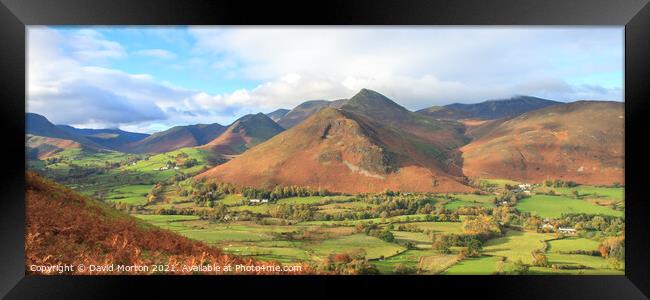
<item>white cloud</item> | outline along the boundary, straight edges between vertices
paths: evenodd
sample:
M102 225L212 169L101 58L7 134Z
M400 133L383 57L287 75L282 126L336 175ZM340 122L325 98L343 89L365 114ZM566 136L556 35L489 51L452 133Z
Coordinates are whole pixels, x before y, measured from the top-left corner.
M176 57L176 56L173 52L162 49L142 49L144 50L139 50L134 52L134 54L138 55L151 57L156 58L169 60L177 58Z
M101 33L91 29L84 29L75 31L68 35L67 38L66 46L69 46L71 51L75 57L82 61L95 61L99 60L123 58L127 56L126 52L123 46L116 42L112 41L106 40Z
M545 95L560 100L574 100L580 97L611 96L618 100L623 99L619 89L606 89L604 94L576 92L581 88L568 84L565 78L581 76L595 72L622 72L622 28L500 27L334 27L327 28L309 27L296 28L276 27L230 27L226 29L209 27L192 27L189 32L198 40L194 52L200 54L212 54L240 65L239 74L245 78L266 81L248 92L248 97L242 99L242 103L261 105L294 105L305 99L349 97L360 88L371 88L388 95L409 108L415 109L437 104L446 104L452 101L471 102L517 94ZM289 74L300 79L300 85L293 85L284 79Z

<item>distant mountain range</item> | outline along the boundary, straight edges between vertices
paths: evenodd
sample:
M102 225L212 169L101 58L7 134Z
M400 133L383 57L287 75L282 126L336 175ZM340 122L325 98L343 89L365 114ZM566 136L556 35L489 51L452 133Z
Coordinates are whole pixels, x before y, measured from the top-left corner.
M464 119L473 119L490 120L519 115L519 114L552 105L563 104L560 102L528 96L518 96L507 99L489 100L480 103L470 104L466 104L456 103L444 106L433 106L416 112L423 114L439 119L457 120Z
M42 159L69 148L82 148L94 151L119 151L131 153L161 153L185 147L195 147L228 156L232 159L197 176L246 186L269 187L277 185L301 185L341 192L375 192L387 189L411 191L470 191L466 178L505 178L531 182L559 178L584 183L600 184L623 183L623 151L624 121L623 104L618 102L588 101L565 103L533 97L521 96L472 104L453 104L412 112L379 93L365 88L349 99L307 101L290 110L280 109L268 114L259 113L244 116L226 127L216 123L174 127L151 135L127 132L117 129L79 129L64 125L54 125L41 115L26 114L27 128L26 145L28 157Z

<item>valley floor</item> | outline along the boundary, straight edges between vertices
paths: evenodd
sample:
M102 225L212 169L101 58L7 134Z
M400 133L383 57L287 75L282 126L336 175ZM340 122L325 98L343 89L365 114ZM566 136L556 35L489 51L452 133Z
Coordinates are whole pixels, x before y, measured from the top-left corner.
M350 254L360 256L381 274L512 274L525 269L526 274L624 274L624 264L597 254L602 241L618 234L616 224L623 224L624 208L623 188L586 186L564 187L537 186L526 196L504 206L502 197L508 193L504 186L518 183L506 180L484 180L475 186L480 192L473 194L414 194L402 193L370 195L317 195L279 198L265 203L250 203L250 198L239 193L224 193L217 199L200 202L196 192L205 190L205 186L192 182L191 175L206 169L212 158L200 150L188 148L152 156L138 155L102 154L101 159L79 158L77 153L69 153L72 159L47 164L42 161L29 161L30 168L158 227L176 232L186 237L215 245L229 253L253 257L259 260L286 263L303 262L321 264L331 261L333 255ZM435 241L443 236L462 236L468 233L464 220L487 214L502 228L502 234L490 236L479 248L477 253L468 254L466 247L455 245L445 248L434 248ZM543 232L545 227L553 227L553 232L564 225L577 230L577 234L561 235ZM533 259L536 252L543 254L547 262L541 265ZM583 215L582 219L567 221L566 214Z

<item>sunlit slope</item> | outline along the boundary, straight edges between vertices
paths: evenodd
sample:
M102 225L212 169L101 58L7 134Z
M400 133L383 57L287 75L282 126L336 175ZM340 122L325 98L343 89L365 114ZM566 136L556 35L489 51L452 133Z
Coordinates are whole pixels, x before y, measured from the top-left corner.
M249 114L235 121L219 136L200 148L210 150L216 153L231 155L241 153L258 144L265 141L285 130L269 117L261 112L257 114Z
M437 153L410 141L413 137L406 137L400 132L384 126L358 114L340 109L324 108L303 122L259 145L245 152L241 155L198 176L247 186L268 187L276 185L301 185L341 192L378 192L386 189L420 191L465 191L469 189L441 170L438 163L432 153Z
M212 124L201 124L185 126L177 126L167 130L160 132L154 134L134 143L127 144L123 148L124 152L139 153L161 153L176 150L181 148L198 146L206 144L218 136L225 131L226 127L216 123Z
M529 112L497 124L490 124L491 128L481 131L478 139L461 148L463 161L463 172L470 177L506 178L524 181L541 181L545 179L559 179L570 180L585 184L608 184L624 182L624 106L621 102L580 101L572 103L552 106Z

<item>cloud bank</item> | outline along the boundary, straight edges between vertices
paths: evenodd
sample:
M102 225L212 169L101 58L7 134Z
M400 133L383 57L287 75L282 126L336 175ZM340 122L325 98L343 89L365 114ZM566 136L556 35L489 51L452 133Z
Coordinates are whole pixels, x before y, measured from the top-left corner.
M94 28L61 31L55 28L30 27L28 33L28 110L44 114L54 122L90 127L113 127L150 132L181 124L220 122L226 124L243 114L292 107L306 100L349 98L362 88L377 90L410 109L460 102L476 102L522 94L564 101L584 99L623 100L623 28L503 27L281 27L198 27L165 29L164 34L150 35L150 39L171 39L177 32L191 37L188 51L182 55L157 43L134 45L132 41L111 39ZM228 92L214 93L177 86L173 80L162 81L157 77L158 68L152 68L144 74L134 74L112 67L117 62L126 63L144 58L154 59L164 66L194 65L200 64L225 77L256 84L246 88L235 88ZM193 68L176 68L179 79L190 74Z

